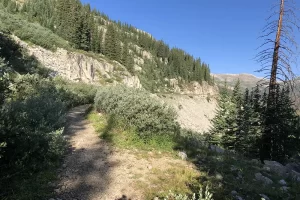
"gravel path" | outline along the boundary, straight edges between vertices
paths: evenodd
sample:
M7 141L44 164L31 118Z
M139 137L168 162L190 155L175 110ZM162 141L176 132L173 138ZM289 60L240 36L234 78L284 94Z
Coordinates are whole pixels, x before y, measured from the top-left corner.
M142 193L141 183L149 184L149 180L156 175L152 173L156 170L167 170L173 166L192 167L189 162L163 155L159 152L145 152L134 149L130 150L113 148L110 144L99 138L93 127L85 117L86 112L90 106L81 106L71 110L67 117L68 124L65 132L69 145L69 151L64 159L62 166L59 170L59 182L56 184L55 197L50 200L141 200L145 199Z
M127 178L130 174L129 169L121 170L116 166L123 166L128 167L128 162L132 165L131 161L135 158L127 152L123 152L121 154L115 150L97 136L93 127L85 118L85 114L89 106L80 106L70 111L67 118L68 124L66 128L66 136L70 145L69 152L65 158L59 176L59 182L55 190L57 200L94 200L127 199L122 197L123 195L130 196L130 199L140 199L139 194L131 188L131 183ZM125 163L121 163L127 158Z

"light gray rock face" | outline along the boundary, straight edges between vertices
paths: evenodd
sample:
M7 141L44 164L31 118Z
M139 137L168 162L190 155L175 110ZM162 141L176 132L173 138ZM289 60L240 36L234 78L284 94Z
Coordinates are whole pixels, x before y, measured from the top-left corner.
M188 84L184 87L179 87L179 83L178 79L166 79L164 80L169 81L169 83L174 93L178 93L186 95L194 95L209 96L213 96L217 94L218 94L218 87L216 86L210 86L208 83L204 82L201 84L195 81Z
M256 173L255 175L255 179L258 181L262 182L264 185L268 185L273 184L273 181L269 178L264 176L260 173Z
M87 83L100 83L100 79L111 79L114 84L120 82L130 87L141 88L141 84L137 76L133 76L127 71L125 67L118 63L114 62L109 63L104 59L98 58L96 59L80 53L67 51L67 50L59 48L54 52L43 48L39 46L31 45L28 44L15 36L12 38L24 49L25 49L30 56L34 56L42 65L54 71L56 75L59 75L69 80L74 81L81 81ZM121 78L121 80L116 81L116 80Z

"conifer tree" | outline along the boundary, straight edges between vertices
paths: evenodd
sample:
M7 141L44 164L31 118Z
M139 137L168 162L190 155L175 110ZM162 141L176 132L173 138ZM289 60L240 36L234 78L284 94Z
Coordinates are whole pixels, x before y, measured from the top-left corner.
M225 80L224 86L225 87L221 89L219 98L218 99L218 105L215 116L211 121L212 126L210 130L210 142L214 144L221 144L222 139L225 133L227 132L228 128L227 119L229 114L230 106L230 95L228 94L228 90L226 81Z
M107 55L110 59L118 61L120 61L121 57L121 47L120 43L118 39L117 32L112 24L108 26L107 31L105 37L105 55Z
M234 87L234 89L230 99L228 103L227 110L228 115L226 117L227 128L224 133L223 137L221 138L221 142L223 146L227 148L227 149L234 150L237 148L237 135L240 127L238 125L238 117L239 111L241 107L241 102L240 81L238 80Z

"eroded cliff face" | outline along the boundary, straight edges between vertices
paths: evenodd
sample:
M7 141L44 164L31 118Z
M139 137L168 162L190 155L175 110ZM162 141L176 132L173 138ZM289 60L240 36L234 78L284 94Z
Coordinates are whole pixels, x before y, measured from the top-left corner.
M217 96L219 91L217 86L212 86L210 85L206 82L202 82L202 84L195 82L188 83L183 86L179 86L179 81L176 79L171 79L169 80L170 84L170 87L171 91L178 94L189 95L195 95L204 97L209 96Z
M31 45L21 40L15 36L13 36L14 40L24 49L25 49L30 56L34 56L42 65L54 71L54 73L72 81L81 81L86 83L101 84L109 83L110 84L115 84L122 83L130 87L141 88L142 86L137 76L133 76L127 71L125 67L120 64L116 62L109 62L104 59L100 58L95 59L82 53L75 52L71 52L64 49L59 48L54 52L35 45Z

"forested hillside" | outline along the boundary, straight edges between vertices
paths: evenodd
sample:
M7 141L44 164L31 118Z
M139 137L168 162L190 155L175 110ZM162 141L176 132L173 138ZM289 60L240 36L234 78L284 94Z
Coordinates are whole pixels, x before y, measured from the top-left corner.
M1 0L6 10L11 13L21 15L31 22L37 22L50 30L68 42L68 44L56 43L52 44L50 41L43 46L52 50L58 47L66 48L67 46L76 49L93 52L100 55L104 55L107 59L117 61L126 67L128 71L139 76L144 88L153 90L170 85L169 79L173 78L178 79L180 85L193 81L201 82L205 81L213 85L213 80L210 74L210 70L209 65L178 48L171 48L161 40L157 40L150 35L128 24L110 20L108 16L96 10L92 10L90 5L84 5L78 0L29 0L22 4L9 0ZM18 36L11 26L4 30ZM25 36L25 40L30 39Z

